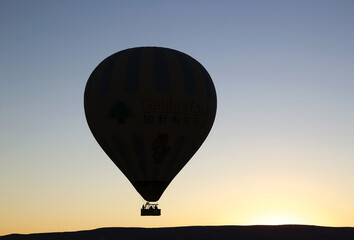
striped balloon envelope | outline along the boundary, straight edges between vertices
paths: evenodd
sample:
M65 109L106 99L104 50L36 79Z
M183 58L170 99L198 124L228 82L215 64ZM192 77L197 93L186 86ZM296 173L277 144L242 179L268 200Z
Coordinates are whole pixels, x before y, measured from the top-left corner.
M214 121L216 112L216 92L211 78L203 66L191 57L181 52L172 49L157 47L139 47L124 50L111 55L100 63L92 73L87 82L84 97L84 103L86 118L90 129L98 143L114 163L124 174L143 198L147 201L157 202L172 180L191 158L203 143L210 131Z

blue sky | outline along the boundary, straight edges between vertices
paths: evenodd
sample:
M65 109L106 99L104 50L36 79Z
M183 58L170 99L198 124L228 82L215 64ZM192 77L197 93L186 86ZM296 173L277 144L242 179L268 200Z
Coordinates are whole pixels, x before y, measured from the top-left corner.
M241 224L296 223L339 226L354 226L354 147L354 60L353 1L164 1L6 1L0 1L0 67L1 71L0 106L0 213L0 225L5 227L0 233L58 231L94 228L104 226L163 226ZM130 184L99 147L90 133L84 116L83 95L85 84L91 72L106 57L118 51L135 46L159 46L172 48L186 53L201 62L214 80L218 96L218 110L214 127L203 146L171 184L159 202L164 212L161 218L151 220L143 219L137 214L142 200ZM186 203L186 214L177 209ZM205 209L217 205L219 209L212 209L206 214Z

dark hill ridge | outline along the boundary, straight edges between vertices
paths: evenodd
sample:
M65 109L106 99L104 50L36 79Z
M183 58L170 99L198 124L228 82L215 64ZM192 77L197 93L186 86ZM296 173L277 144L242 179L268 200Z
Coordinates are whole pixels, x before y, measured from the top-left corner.
M121 240L131 240L135 239L144 240L185 240L206 240L210 239L221 240L283 240L330 240L354 240L354 227L325 227L302 225L281 225L279 226L202 226L182 227L160 228L103 228L92 230L73 232L43 233L33 234L13 234L0 237L0 240Z

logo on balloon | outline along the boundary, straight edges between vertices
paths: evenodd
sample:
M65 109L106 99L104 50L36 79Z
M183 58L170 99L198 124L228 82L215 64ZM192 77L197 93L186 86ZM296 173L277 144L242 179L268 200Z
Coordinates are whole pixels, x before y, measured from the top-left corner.
M113 118L117 119L118 123L121 124L125 124L127 119L127 118L131 118L134 117L134 113L127 105L120 101L117 101L112 107L108 115L109 118Z
M153 99L144 99L142 103L142 107L144 111L149 112L158 112L173 113L190 115L203 116L208 116L210 111L209 106L203 106L191 101L187 102L179 102L172 99L163 99L159 100Z

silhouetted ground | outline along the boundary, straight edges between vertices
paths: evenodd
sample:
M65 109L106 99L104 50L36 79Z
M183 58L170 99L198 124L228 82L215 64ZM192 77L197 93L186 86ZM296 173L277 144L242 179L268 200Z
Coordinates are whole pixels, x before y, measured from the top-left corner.
M93 230L73 232L45 233L23 235L21 234L13 234L0 237L0 240L115 240L124 239L128 240L132 239L147 240L190 240L209 240L207 239L224 240L228 239L237 240L313 240L354 240L354 227L348 228L324 227L301 225L282 225L280 226L215 226L160 228L102 228Z

